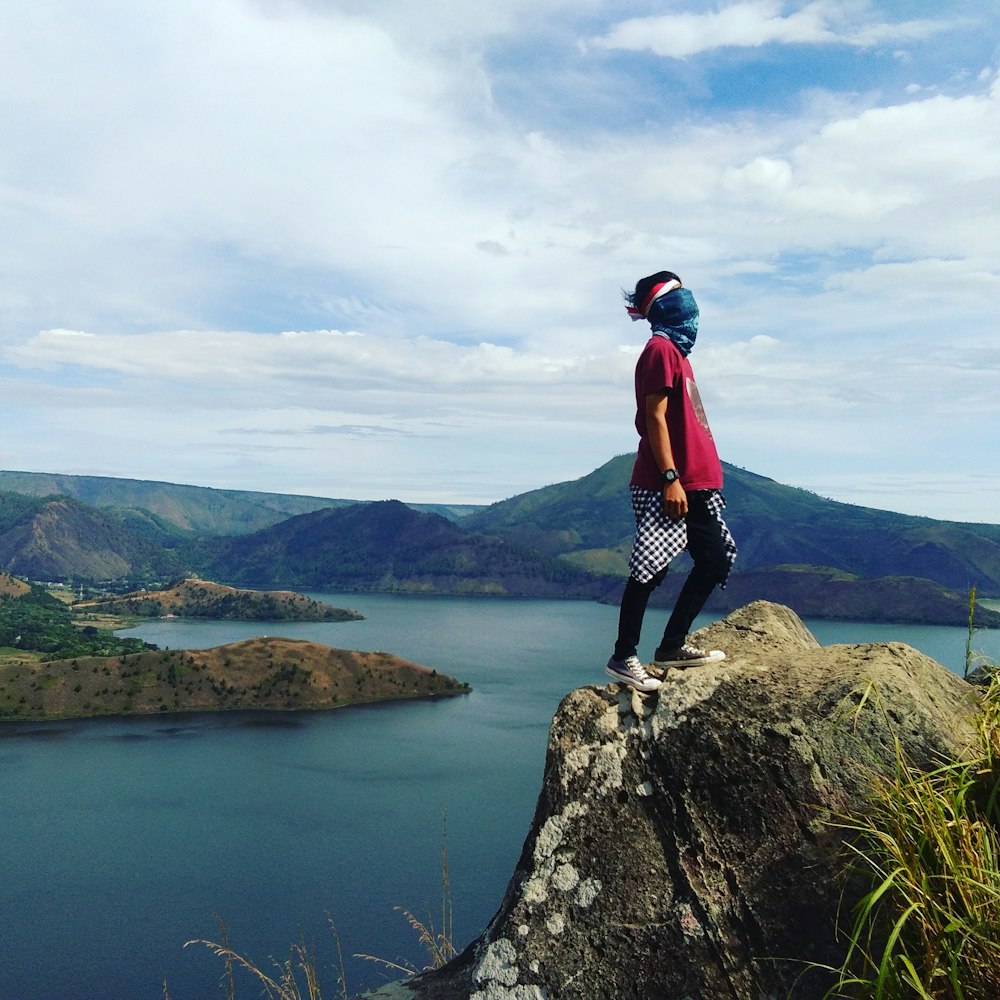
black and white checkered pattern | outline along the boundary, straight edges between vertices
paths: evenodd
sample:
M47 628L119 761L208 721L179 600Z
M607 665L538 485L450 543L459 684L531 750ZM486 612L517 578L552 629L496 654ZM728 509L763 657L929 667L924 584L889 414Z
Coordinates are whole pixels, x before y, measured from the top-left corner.
M645 583L663 569L687 547L687 533L686 522L682 519L675 521L668 518L663 508L661 492L633 485L630 489L632 506L636 522L636 533L629 561L630 575L640 583Z
M720 492L715 491L708 502L708 506L719 522L730 573L735 562L738 551L737 546L722 515L722 511L725 507L725 500ZM723 590L729 577L727 573L726 579L722 580L719 585Z
M663 508L661 492L631 485L630 489L633 510L636 521L636 534L629 561L630 574L638 583L645 583L662 570L688 546L687 525L684 519L675 521L668 518ZM736 560L737 546L722 516L725 503L720 491L713 491L706 504L718 522L730 569ZM725 580L719 585L725 587Z

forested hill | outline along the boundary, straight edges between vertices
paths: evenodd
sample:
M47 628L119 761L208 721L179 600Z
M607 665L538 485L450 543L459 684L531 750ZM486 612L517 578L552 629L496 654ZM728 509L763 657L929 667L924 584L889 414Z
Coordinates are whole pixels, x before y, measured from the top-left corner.
M189 555L204 575L242 585L254 586L268 584L308 589L511 596L599 597L607 588L607 583L566 563L501 539L469 533L442 516L416 511L397 501L381 501L301 515L246 537L208 540Z
M75 577L93 580L106 580L132 576L175 577L181 575L182 563L174 550L178 540L168 531L119 511L101 511L72 498L58 497L42 499L11 493L0 493L0 569L35 580L65 580Z

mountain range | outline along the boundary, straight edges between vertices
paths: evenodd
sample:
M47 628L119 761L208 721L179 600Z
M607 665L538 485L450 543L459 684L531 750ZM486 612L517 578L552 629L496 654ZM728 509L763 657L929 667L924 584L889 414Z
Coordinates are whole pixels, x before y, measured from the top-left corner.
M113 512L120 517L133 513L141 520L151 520L162 529L213 535L240 535L270 526L295 515L325 508L354 505L355 500L224 489L142 480L0 470L0 491L38 498L61 496L78 500L90 507ZM455 518L476 509L473 505L418 504L415 509Z
M951 522L894 513L825 499L809 491L784 485L724 462L726 519L740 547L737 569L743 571L789 564L829 567L865 577L906 576L927 578L951 589L964 591L975 582L984 596L1000 595L1000 525ZM565 556L584 567L625 575L633 524L627 489L633 456L618 456L583 478L516 496L469 515L461 523L470 530L493 533L551 554Z
M119 589L166 581L192 573L238 586L538 597L614 598L626 569L633 527L627 488L632 456L618 456L580 479L551 485L486 507L423 504L420 509L395 501L369 502L288 496L103 478L0 472L0 549L0 569L35 580L119 581ZM883 608L886 620L964 622L970 585L983 597L1000 597L1000 525L940 521L836 502L726 464L727 519L741 548L731 594L759 587L758 596L783 601L807 615L872 618L872 605ZM51 486L59 495L37 495Z

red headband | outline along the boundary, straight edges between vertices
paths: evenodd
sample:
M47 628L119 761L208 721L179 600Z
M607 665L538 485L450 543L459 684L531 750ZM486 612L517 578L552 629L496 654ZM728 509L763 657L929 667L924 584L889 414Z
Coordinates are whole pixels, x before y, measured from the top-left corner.
M653 303L660 296L681 287L681 282L672 278L671 280L654 285L640 306L626 306L626 310L634 322L646 318Z

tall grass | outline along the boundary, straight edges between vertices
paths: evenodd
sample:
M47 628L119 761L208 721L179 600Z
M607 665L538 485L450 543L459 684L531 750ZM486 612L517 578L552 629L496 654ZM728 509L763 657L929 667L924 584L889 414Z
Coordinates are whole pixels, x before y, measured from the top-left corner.
M429 910L425 919L421 920L410 911L400 906L395 907L396 912L401 913L417 934L419 943L423 946L428 960L422 971L441 968L457 955L454 939L452 897L447 858L446 821L442 820L441 881L442 889L439 922L437 926ZM409 976L415 975L420 971L411 964L403 964L365 953L355 953L355 957L372 961Z
M185 947L202 944L224 961L223 987L229 1000L236 999L236 969L243 969L263 987L263 995L270 1000L323 1000L316 952L303 942L291 946L289 957L283 961L272 960L271 973L266 971L230 946L225 924L219 919L221 943L201 939L186 942ZM349 1000L339 937L333 919L327 916L339 959L338 995L341 1000Z
M875 780L872 799L864 815L838 823L849 832L850 871L865 878L870 888L857 905L848 935L846 958L827 997L873 1000L998 1000L1000 996L1000 677L994 673L976 715L976 738L967 756L926 773L908 760L897 738L894 774Z
M973 584L969 590L968 599L968 613L963 678L976 683L987 682L999 666L990 662L986 656L974 648L975 637L981 628L975 624L976 598L977 586Z
M291 946L288 958L283 961L271 960L270 971L230 947L225 923L217 917L221 938L219 942L203 939L188 941L184 946L199 945L208 948L225 963L222 984L228 1000L236 1000L236 971L241 970L259 984L268 1000L323 1000L317 951L302 942ZM428 960L421 970L410 963L396 962L368 954L356 953L354 957L376 962L405 977L410 977L422 971L440 968L456 956L457 950L454 944L452 895L448 870L446 819L442 817L441 873L442 899L438 926L430 914L422 921L404 907L396 907L417 934ZM339 1000L350 1000L340 937L332 917L328 913L328 923L336 948L338 966L336 995ZM169 993L165 985L164 998L170 1000Z

